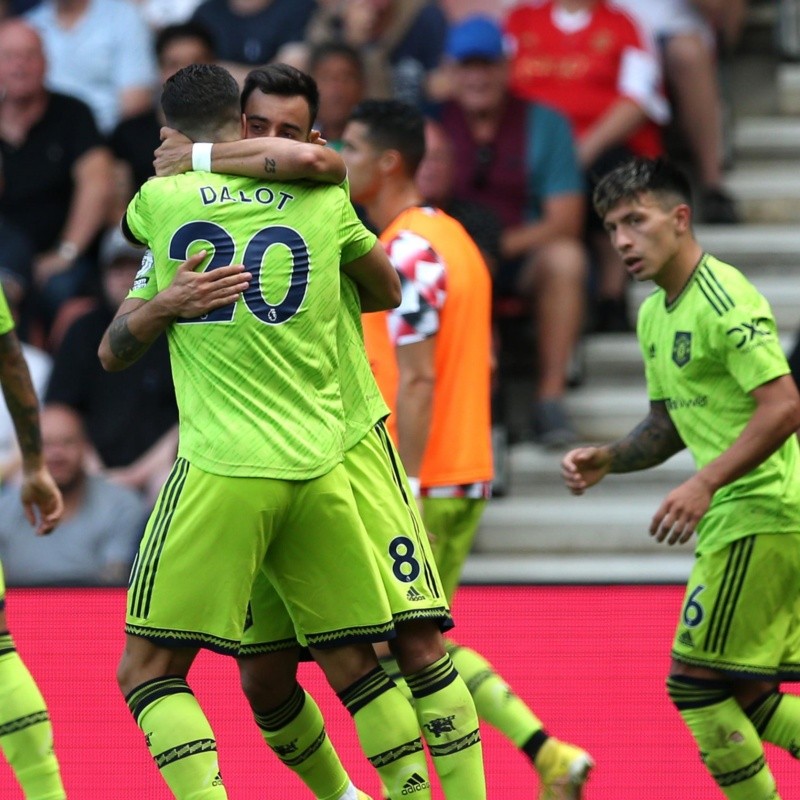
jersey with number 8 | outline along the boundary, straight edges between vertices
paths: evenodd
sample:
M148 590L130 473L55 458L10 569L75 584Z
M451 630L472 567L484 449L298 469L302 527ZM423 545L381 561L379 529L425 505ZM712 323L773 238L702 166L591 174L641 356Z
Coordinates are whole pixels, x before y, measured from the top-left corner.
M180 455L208 472L233 476L257 476L286 479L308 479L325 473L342 460L343 424L337 369L336 327L340 300L340 265L368 253L376 239L357 218L342 188L273 183L268 185L251 179L202 172L148 181L129 205L126 218L130 233L153 250L153 264L144 263L129 297L149 299L171 282L179 263L204 247L211 253L203 268L207 270L242 262L253 278L240 301L195 320L181 320L167 330L180 417Z

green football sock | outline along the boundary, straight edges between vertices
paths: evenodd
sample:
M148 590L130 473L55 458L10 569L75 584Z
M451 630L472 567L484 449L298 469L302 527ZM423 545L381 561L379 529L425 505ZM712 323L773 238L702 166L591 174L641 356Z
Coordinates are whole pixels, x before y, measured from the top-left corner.
M12 637L5 631L0 636L0 746L22 788L26 800L62 800L66 797L53 747L52 730L45 702L33 678L15 650Z
M765 760L762 742L752 723L733 697L726 682L671 675L667 682L668 693L695 739L706 767L728 800L779 800L774 779Z
M800 759L800 697L783 693L776 690L761 698L748 708L746 712L763 741L767 741L787 751L796 759Z
M399 798L411 795L417 800L431 800L431 792L426 759L415 714L408 702L382 669L377 667L337 695L353 717L361 747L371 763L376 769L391 798Z
M170 676L145 682L132 691L125 699L137 723L144 733L147 745L162 776L178 800L221 800L228 797L220 776L216 744L213 732L202 710L185 680L178 676Z
M463 680L455 668L449 656L444 657L406 679L413 698L417 719L426 741L445 796L449 800L486 800L486 789L478 718L473 700Z
M448 642L447 649L454 665L466 684L475 704L479 718L496 728L521 749L543 725L528 706L515 694L487 660L473 650Z
M339 800L351 782L326 732L322 715L314 699L298 684L289 700L277 708L267 713L255 713L255 719L266 742L284 764L297 774L318 800Z

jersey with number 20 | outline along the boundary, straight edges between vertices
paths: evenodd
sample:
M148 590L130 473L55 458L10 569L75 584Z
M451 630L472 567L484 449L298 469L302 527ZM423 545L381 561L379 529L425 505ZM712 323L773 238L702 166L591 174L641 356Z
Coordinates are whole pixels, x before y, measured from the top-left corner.
M129 297L147 299L170 284L181 261L204 248L210 253L201 268L207 270L241 262L252 275L249 287L236 303L213 311L204 317L178 321L168 329L170 354L180 417L179 456L214 474L305 480L325 473L342 460L343 422L338 380L336 330L340 299L340 265L366 254L376 238L360 223L342 187L291 183L265 183L251 179L195 171L179 176L154 179L143 185L128 207L126 221L130 233L153 251L153 261L144 260Z

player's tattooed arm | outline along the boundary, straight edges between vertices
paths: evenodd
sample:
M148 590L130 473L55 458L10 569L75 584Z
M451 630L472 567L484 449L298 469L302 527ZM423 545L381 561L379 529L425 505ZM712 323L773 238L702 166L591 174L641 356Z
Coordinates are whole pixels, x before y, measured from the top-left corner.
M326 142L313 130L307 142L300 140L301 132L293 129L280 135L266 135L269 129L260 118L251 116L248 120L249 138L237 141L213 143L211 155L211 172L245 176L261 179L266 175L279 180L294 180L305 179L326 184L341 184L346 176L346 167L340 154L331 148L322 146ZM192 142L176 130L165 127L161 129L162 144L154 153L155 175L162 176L179 174L192 169Z
M144 342L139 339L131 332L128 322L131 312L128 312L117 317L112 321L107 331L109 346L115 358L126 365L134 364L149 348L152 342Z
M651 401L649 415L625 437L609 445L611 458L610 473L624 473L646 469L662 463L686 447L669 415L664 401Z
M15 333L11 331L0 336L0 380L4 397L11 417L13 421L23 459L27 462L41 459L42 445L39 423L38 401L30 378L30 374Z

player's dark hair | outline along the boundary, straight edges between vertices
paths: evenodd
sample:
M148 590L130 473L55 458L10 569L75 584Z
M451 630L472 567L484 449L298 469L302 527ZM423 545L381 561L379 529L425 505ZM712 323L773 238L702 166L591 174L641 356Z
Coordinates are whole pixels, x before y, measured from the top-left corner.
M357 122L365 125L367 138L376 148L384 150L391 149L399 152L409 175L414 176L425 152L424 116L415 106L396 100L365 100L354 109L349 118L350 122Z
M156 57L159 63L165 49L174 42L185 39L191 39L200 41L212 57L216 57L216 49L214 39L206 27L199 22L188 21L183 23L168 25L162 28L158 33L155 39L154 46Z
M685 174L673 164L665 159L649 159L638 157L630 160L608 172L598 183L593 194L593 205L601 219L612 209L622 202L635 200L644 193L650 193L669 204L684 203L691 206L692 200L690 183Z
M348 60L357 72L360 78L364 78L365 70L363 60L358 50L345 42L331 41L327 41L319 44L314 47L309 54L308 66L309 73L313 73L325 59L336 57L340 57Z
M164 83L161 96L161 104L168 125L180 131L194 141L207 140L213 141L220 130L240 120L239 89L237 82L227 70L215 64L192 64L178 71Z
M303 96L308 104L310 115L310 124L313 124L317 116L319 107L319 93L316 83L312 77L306 73L287 64L277 63L252 70L246 77L241 95L241 110L244 110L247 100L254 91L258 90L267 95L276 95L286 97Z

